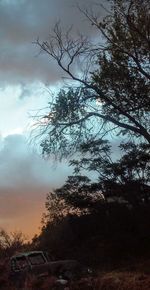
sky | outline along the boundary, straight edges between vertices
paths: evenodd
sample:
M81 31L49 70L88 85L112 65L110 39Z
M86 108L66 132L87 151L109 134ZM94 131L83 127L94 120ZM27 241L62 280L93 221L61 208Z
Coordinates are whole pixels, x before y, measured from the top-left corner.
M84 35L90 35L93 29L76 7L76 2L83 8L89 7L97 2L93 0L80 0L78 1L69 0L0 0L0 227L4 228L9 231L13 231L20 230L30 238L39 231L40 223L42 214L45 210L44 206L46 194L52 189L62 185L70 172L66 162L54 164L51 159L47 160L43 160L40 154L38 145L30 142L30 132L34 121L32 117L40 109L46 106L50 95L49 91L55 91L60 87L62 82L63 72L57 67L56 63L43 54L39 54L39 49L34 43L37 38L44 40L48 39L49 34L56 21L60 20L64 28L73 25L77 31L83 31ZM100 16L103 16L104 11L100 9ZM104 5L106 1L99 0Z

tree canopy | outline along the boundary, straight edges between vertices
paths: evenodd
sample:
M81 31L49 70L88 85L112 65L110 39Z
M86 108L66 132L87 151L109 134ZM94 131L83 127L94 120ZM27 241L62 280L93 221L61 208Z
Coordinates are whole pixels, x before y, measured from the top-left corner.
M49 103L49 112L39 120L42 130L43 140L41 144L44 154L48 155L53 154L59 158L63 156L67 157L74 153L74 160L69 162L74 168L75 176L70 176L64 186L56 191L57 196L63 196L66 202L77 207L88 209L96 209L102 201L101 193L105 194L105 199L112 197L121 198L133 206L148 202L149 198L150 170L150 159L149 155L150 143L150 73L149 65L150 55L150 19L149 12L150 4L148 0L114 0L109 2L109 12L107 8L107 15L102 19L89 10L83 10L79 7L82 16L86 17L97 32L90 40L82 35L76 38L70 29L64 34L59 23L56 24L53 33L48 41L41 42L37 41L38 46L50 57L54 59L60 67L69 78L68 86L62 89ZM113 160L111 151L110 134L115 138L125 137L125 142L120 144L121 155L119 159ZM97 174L97 179L95 183L88 177L87 172ZM80 64L80 70L76 67Z
M57 155L66 155L79 149L78 145L87 140L95 139L98 135L101 139L108 132L113 131L119 135L124 135L144 140L146 142L150 143L150 101L149 88L150 72L149 68L150 52L150 34L149 1L133 0L115 0L110 2L112 3L109 14L102 20L87 10L81 11L88 19L99 33L96 37L96 41L88 40L82 36L75 39L70 30L63 34L59 23L56 24L53 33L49 41L41 42L38 39L37 43L44 52L50 57L54 58L60 67L75 83L68 84L68 88L61 89L55 99L49 102L49 111L47 115L43 116L45 120L42 147L45 154L56 153ZM76 69L76 63L80 60L80 66L84 66L83 74ZM41 124L43 129L43 118Z

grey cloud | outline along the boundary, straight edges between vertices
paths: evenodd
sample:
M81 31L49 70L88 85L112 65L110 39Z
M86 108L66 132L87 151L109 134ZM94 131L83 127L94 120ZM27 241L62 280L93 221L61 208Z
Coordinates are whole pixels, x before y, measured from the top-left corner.
M31 91L30 87L23 85L22 86L22 90L20 96L19 95L20 100L30 96L31 95Z
M37 80L48 83L52 83L57 82L60 78L62 73L58 69L55 63L51 61L44 55L36 56L39 50L33 43L38 37L43 40L47 39L50 31L58 19L60 18L65 28L66 27L73 24L79 32L83 31L88 34L92 28L83 17L76 8L73 0L26 0L22 1L18 0L5 1L0 1L0 37L1 41L0 54L0 78L1 82L11 83L26 82L31 82ZM88 7L96 2L92 0L80 0L79 2L81 7ZM108 1L100 0L100 2L106 2Z
M68 169L67 165L61 163L55 169L52 162L44 160L28 146L26 139L23 135L15 134L17 135L10 135L5 138L1 147L0 156L0 187L16 189L17 188L24 188L28 189L35 188L35 189L40 187L45 186L50 189L60 185L64 180L68 173ZM60 172L63 170L64 174L60 174Z
M29 233L34 231L34 234L40 224L41 216L45 210L44 206L46 194L55 187L61 186L69 173L69 169L67 164L59 163L56 169L51 161L51 163L42 159L38 154L29 148L26 140L23 135L10 135L3 139L1 137L0 162L0 226L12 229L18 228ZM34 219L35 230L30 228L30 219Z

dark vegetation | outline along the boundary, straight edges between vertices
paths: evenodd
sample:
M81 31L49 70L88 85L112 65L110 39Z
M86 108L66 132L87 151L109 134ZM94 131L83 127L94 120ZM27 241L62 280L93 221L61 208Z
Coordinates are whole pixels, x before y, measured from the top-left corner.
M41 50L54 59L69 78L68 85L61 89L57 96L50 98L48 113L38 120L39 122L40 135L43 139L41 144L43 151L43 155L61 158L69 158L70 165L74 170L73 175L69 177L63 186L48 194L46 204L46 213L43 217L41 233L33 239L31 247L35 249L45 249L56 259L65 258L74 258L93 269L95 275L85 281L79 281L69 289L97 289L101 290L114 289L150 289L150 281L148 277L150 266L150 97L149 92L150 68L149 64L150 56L150 22L149 13L150 5L148 0L112 0L106 6L106 16L103 20L98 18L94 10L78 8L83 15L91 24L93 28L93 35L90 40L82 36L75 38L74 31L69 30L64 34L58 22L49 41L36 41ZM117 157L113 151L112 142L118 141Z
M93 10L78 7L80 11L96 30L96 42L93 30L93 37L89 40L81 36L75 39L72 31L62 32L59 22L56 24L52 35L48 41L41 42L37 41L38 46L50 57L54 58L72 84L59 91L57 96L50 100L48 114L39 119L39 126L43 139L42 143L43 155L61 158L69 158L69 163L74 169L73 175L69 177L63 186L48 194L46 205L47 212L43 218L43 226L39 237L35 237L34 242L37 248L42 247L48 250L53 257L74 258L93 268L97 272L101 271L107 272L117 270L101 278L96 286L89 286L89 289L150 289L150 281L144 276L138 276L135 272L145 275L149 274L150 248L150 93L149 81L150 77L150 34L149 1L133 0L109 1L106 11L106 16L102 21ZM112 151L112 144L116 139L118 143L117 156ZM122 270L125 274L117 273ZM45 121L43 130L43 117ZM138 281L143 279L143 284ZM86 284L84 289L88 289Z
M149 0L115 0L106 2L106 16L102 20L98 17L93 7L87 10L78 7L84 18L90 22L93 28L93 34L89 40L83 36L75 37L74 31L70 29L64 34L59 23L56 24L53 32L48 41L41 42L37 39L37 44L43 52L56 61L59 66L69 78L68 84L55 97L50 98L48 114L39 117L39 129L41 129L43 155L69 159L70 166L74 169L73 175L69 177L63 186L48 194L46 203L47 213L44 218L41 234L36 240L37 246L41 245L52 251L52 255L63 256L72 256L97 267L106 267L110 268L127 260L145 255L148 257L150 248L149 244L150 240L150 134L150 97L149 92L150 68L149 64L150 56L150 35ZM112 151L114 139L118 144L117 155Z

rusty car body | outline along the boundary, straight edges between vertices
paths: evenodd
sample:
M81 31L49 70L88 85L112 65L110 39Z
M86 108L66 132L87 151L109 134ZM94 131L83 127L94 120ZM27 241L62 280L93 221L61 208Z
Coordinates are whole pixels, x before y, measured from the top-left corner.
M43 251L32 251L28 252L22 253L12 256L10 260L10 278L13 284L21 286L25 283L26 279L30 276L41 278L49 275L58 277L62 277L69 280L80 273L80 267L79 263L75 260L64 260L52 261L49 257L47 253Z

